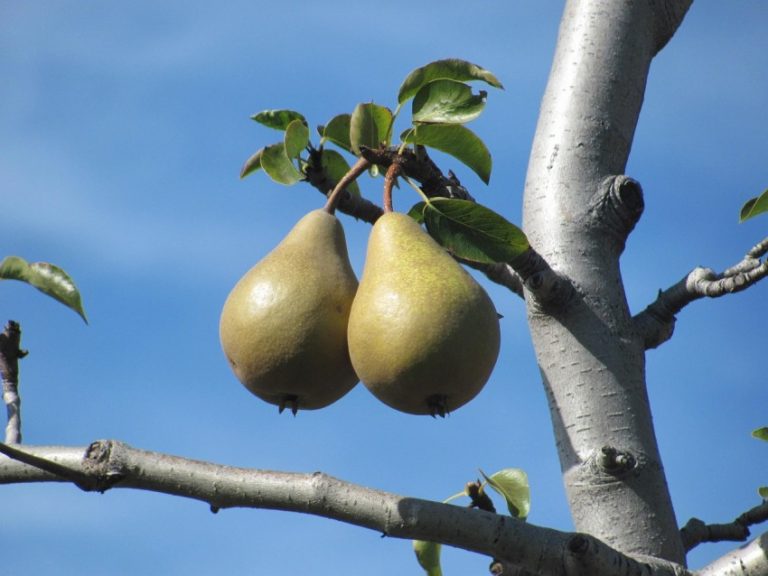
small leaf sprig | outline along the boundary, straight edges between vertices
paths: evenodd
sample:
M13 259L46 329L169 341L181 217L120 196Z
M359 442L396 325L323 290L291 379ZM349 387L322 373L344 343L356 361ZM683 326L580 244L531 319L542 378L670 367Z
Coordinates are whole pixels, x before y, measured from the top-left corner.
M496 472L488 477L481 469L480 474L484 477L484 482L469 482L462 491L446 499L443 503L449 503L461 497L468 497L472 500L468 506L495 512L495 508L486 491L487 485L504 498L510 515L525 522L530 511L530 488L527 475L524 471L518 468L507 468ZM442 570L440 561L441 547L439 543L415 540L413 546L417 561L427 576L442 576Z

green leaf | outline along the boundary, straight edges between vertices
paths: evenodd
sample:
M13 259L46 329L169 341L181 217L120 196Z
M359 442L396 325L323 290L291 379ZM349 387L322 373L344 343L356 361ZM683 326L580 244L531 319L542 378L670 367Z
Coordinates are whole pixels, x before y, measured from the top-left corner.
M261 158L265 148L261 148L255 153L246 160L241 169L240 174L240 178L242 179L261 168Z
M404 132L400 137L407 143L419 144L431 147L451 155L469 167L487 184L489 181L492 168L492 162L490 153L482 140L466 127L456 124L423 124Z
M331 119L329 123L324 127L321 136L347 151L352 153L352 146L350 140L350 130L351 114L340 114Z
M377 148L381 145L386 144L388 130L392 120L392 112L388 108L371 103L357 105L350 118L350 141L352 152L359 156L360 145L372 148Z
M424 224L424 213L426 206L426 202L420 202L411 207L407 215L412 218L419 224Z
M309 142L309 130L305 122L297 118L287 126L285 131L284 142L286 153L289 159L297 158L300 154L307 146Z
M266 172L275 182L286 185L292 185L302 180L303 175L295 166L288 157L284 143L280 142L266 147L263 150L261 158L261 166Z
M759 196L751 199L746 202L741 209L739 221L743 222L760 214L768 212L768 188Z
M505 498L510 514L515 517L525 521L530 511L530 491L527 474L523 470L515 468L506 468L495 473L488 477L484 472L480 471L487 482L495 491Z
M478 95L473 94L471 87L466 84L450 80L436 80L423 86L415 96L412 103L412 118L414 122L462 124L477 118L482 112L485 106L487 93L481 90Z
M251 119L261 124L274 129L281 130L286 130L290 123L296 120L301 120L306 126L307 122L303 115L296 111L284 109L266 110L251 116Z
M761 440L768 441L768 427L762 427L757 429L752 432L753 437L754 437Z
M349 171L350 167L344 157L338 152L334 150L322 149L321 164L328 178L335 184ZM360 190L356 180L345 188L352 194L358 196L360 195Z
M529 249L529 244L526 236L519 228L489 208L467 200L442 198L433 198L424 208L423 214L427 230L435 240L456 256L465 260L482 263L508 262Z
M498 79L489 71L479 66L460 59L445 59L436 61L414 70L407 76L400 87L398 95L398 103L401 104L417 94L423 86L436 80L450 80L461 82L479 80L497 88L504 88Z
M763 486L765 487L760 487L758 490L759 495L764 499L768 499L768 486Z
M62 303L80 315L87 324L87 319L82 305L80 293L71 277L62 269L54 265L43 262L29 263L20 257L8 256L0 264L0 279L10 279L25 282L31 285L47 295Z
M441 545L438 543L414 540L413 547L418 562L428 576L442 576L440 561Z

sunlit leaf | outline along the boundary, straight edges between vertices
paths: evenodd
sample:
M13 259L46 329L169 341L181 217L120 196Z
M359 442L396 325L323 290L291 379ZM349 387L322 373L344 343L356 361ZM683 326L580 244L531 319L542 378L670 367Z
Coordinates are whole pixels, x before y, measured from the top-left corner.
M413 543L413 548L419 564L428 576L442 576L440 561L441 545L438 543L414 540Z
M344 157L338 152L334 150L323 149L321 159L321 164L325 172L329 179L336 183L349 171L350 167ZM347 191L356 196L360 196L360 188L355 180L346 187Z
M506 468L491 475L490 477L481 471L481 473L490 486L498 493L505 498L510 514L515 517L525 521L530 511L530 489L527 475L523 470L515 468Z
M526 235L519 228L492 210L474 202L460 199L434 198L423 209L423 218L429 234L454 255L465 260L481 263L509 262L527 250L529 246Z
M242 179L261 168L261 157L265 148L261 148L255 153L246 160L241 169L240 174L240 178Z
M492 167L492 162L490 153L482 140L466 127L456 124L423 124L404 132L400 137L407 143L419 144L432 147L453 156L473 170L487 185L489 181Z
M762 427L757 429L752 432L753 437L766 441L768 441L768 427Z
M479 66L460 59L446 59L433 62L412 71L403 82L398 92L398 103L401 104L417 94L424 85L437 80L452 80L458 82L477 80L483 81L494 87L504 88L498 79L489 71Z
M760 195L747 201L740 210L740 222L743 222L760 214L768 212L768 188Z
M285 130L292 121L301 120L306 126L307 122L303 115L296 111L284 109L278 109L276 110L266 110L251 116L251 119L261 124L274 129L281 130Z
M262 153L261 162L261 166L270 177L276 182L286 185L292 185L303 179L303 175L292 162L287 155L284 143L281 142L264 148Z
M322 137L332 142L348 152L352 152L352 146L350 140L350 128L351 114L340 114L331 119L329 123L323 128Z
M8 256L0 264L0 279L11 279L28 283L47 295L62 303L80 315L87 324L87 319L83 308L80 294L73 280L64 270L52 264L43 262L29 263L20 257Z
M449 80L436 80L423 86L415 96L412 102L412 118L414 122L437 123L453 123L460 124L468 122L478 117L484 109L487 95L486 91L480 91L477 95L473 93L471 87L466 84Z
M382 144L386 144L388 130L392 120L392 113L388 108L371 103L357 105L350 119L350 142L352 150L357 156L361 145L370 148L377 148Z
M305 122L297 118L287 126L285 132L284 141L286 153L289 159L297 158L301 152L305 149L309 142L309 131Z
M765 487L760 487L758 490L759 495L764 499L768 500L768 486L763 486Z

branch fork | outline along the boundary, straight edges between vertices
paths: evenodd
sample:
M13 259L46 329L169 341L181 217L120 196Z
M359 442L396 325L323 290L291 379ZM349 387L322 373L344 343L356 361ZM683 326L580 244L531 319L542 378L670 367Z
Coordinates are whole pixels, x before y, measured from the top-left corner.
M677 314L690 303L703 297L716 298L742 291L754 285L768 275L768 259L762 260L768 252L768 238L765 238L749 250L741 261L719 274L708 268L698 267L668 289L659 292L657 299L633 318L637 332L643 337L646 349L657 347L672 337Z

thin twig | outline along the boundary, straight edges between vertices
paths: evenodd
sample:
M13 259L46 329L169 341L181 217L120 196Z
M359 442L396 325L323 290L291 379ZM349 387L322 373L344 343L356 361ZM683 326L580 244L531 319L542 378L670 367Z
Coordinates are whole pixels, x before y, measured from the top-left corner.
M63 480L70 481L87 491L97 489L93 478L89 475L77 469L73 469L46 458L41 457L16 447L4 443L0 443L0 452L8 457L58 477Z
M28 352L20 348L21 331L20 326L17 322L9 320L4 330L0 335L0 376L2 376L3 392L3 398L7 408L8 421L5 431L5 442L9 444L18 444L22 442L21 421L21 401L18 391L19 377L18 360L25 357Z
M637 330L643 336L646 348L655 348L670 338L673 332L677 314L690 303L703 297L716 298L744 290L754 285L768 275L768 259L760 261L768 252L768 237L750 249L741 261L719 274L708 268L697 267L673 286L659 293L656 300L634 318Z
M701 543L708 542L735 541L746 541L750 535L750 527L768 520L768 500L763 502L737 517L733 522L722 524L707 524L696 518L691 518L680 531L681 536L686 552L691 550Z

